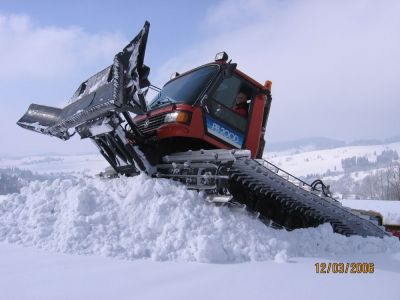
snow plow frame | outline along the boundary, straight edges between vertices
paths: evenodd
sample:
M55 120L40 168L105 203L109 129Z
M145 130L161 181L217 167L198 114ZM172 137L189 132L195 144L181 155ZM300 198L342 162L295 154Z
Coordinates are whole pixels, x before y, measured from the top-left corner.
M129 112L136 114L144 114L147 110L144 96L150 84L147 78L150 69L143 64L144 56L150 24L146 21L143 28L138 34L122 51L115 55L113 64L91 77L80 85L67 106L62 109L43 105L31 104L26 112L19 120L17 124L25 129L67 140L77 132L83 138L91 138L99 149L100 152L115 170L119 173L131 175L143 171L149 171L144 161L127 139L121 125L123 123L129 124L131 132L135 134L136 140L140 140L141 134L132 121Z

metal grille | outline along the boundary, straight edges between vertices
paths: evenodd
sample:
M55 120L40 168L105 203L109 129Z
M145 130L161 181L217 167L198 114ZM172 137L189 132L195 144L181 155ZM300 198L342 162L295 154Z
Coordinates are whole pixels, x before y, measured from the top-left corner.
M140 131L145 134L150 134L154 133L154 131L164 123L164 121L165 115L168 113L164 113L159 115L158 115L136 122L136 124Z

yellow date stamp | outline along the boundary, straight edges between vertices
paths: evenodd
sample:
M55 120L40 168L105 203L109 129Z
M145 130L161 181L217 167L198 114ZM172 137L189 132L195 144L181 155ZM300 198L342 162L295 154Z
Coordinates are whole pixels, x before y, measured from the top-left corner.
M375 269L374 263L368 262L370 263L364 262L345 262L347 263L339 262L331 262L327 263L323 262L320 263L318 262L314 264L316 273L321 274L331 274L329 273L338 274L369 274L374 273L374 267Z

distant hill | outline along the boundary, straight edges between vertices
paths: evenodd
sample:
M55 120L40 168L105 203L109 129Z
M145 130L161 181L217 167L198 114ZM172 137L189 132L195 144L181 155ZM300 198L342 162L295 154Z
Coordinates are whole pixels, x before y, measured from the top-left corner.
M318 178L331 185L332 189L340 198L344 198L400 200L400 161L399 157L400 149L400 142L383 143L383 141L374 141L370 140L354 142L345 146L326 149L316 149L319 144L293 143L285 150L279 151L271 151L269 148L264 154L264 158L288 172L310 183ZM310 149L303 148L307 145Z
M267 146L266 144L267 151L279 152L280 151L294 150L296 149L306 151L329 149L346 146L346 142L339 140L332 139L328 138L318 137L309 137L311 138L306 138L289 141L270 143L269 144L267 140Z
M393 143L400 142L400 136L393 137L384 139L363 139L347 142L340 140L333 139L321 137L313 137L280 142L275 142L269 143L267 140L266 149L267 152L278 152L291 150L291 152L298 152L318 150L332 149L337 148L348 146L361 146L380 145L389 144Z
M350 146L358 146L379 145L388 144L400 142L400 136L396 136L398 137L393 137L385 139L366 139L358 140L351 142L346 145Z

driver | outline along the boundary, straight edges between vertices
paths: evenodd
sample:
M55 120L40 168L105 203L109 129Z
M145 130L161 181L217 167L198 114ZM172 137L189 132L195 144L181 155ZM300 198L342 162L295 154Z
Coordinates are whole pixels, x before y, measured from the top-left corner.
M233 109L235 112L244 117L247 117L248 115L248 107L247 103L248 97L243 91L241 91L236 95L235 105Z

